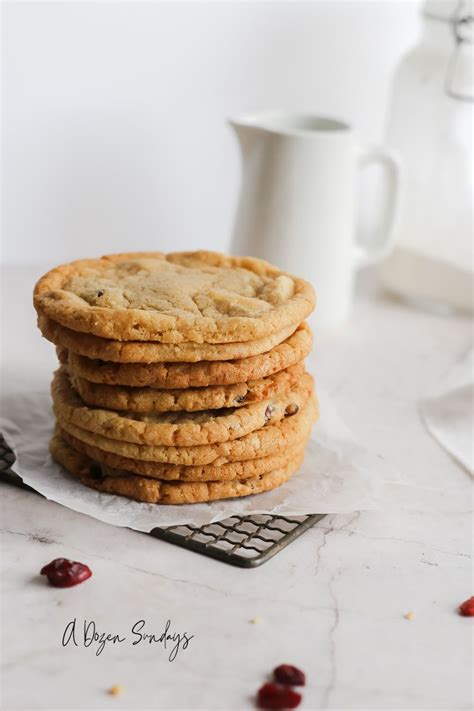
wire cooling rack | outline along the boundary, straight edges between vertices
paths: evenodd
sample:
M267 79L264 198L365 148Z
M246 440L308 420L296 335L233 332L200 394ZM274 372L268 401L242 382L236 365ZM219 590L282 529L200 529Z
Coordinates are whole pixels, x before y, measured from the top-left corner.
M157 527L150 531L150 535L206 556L243 568L254 568L266 562L325 516L323 513L296 517L276 516L268 514L242 516L234 516L218 522L198 527L187 525L180 525L163 528ZM0 475L2 480L35 493L35 490L23 483L22 479L11 468L15 461L15 456L0 432Z
M248 568L257 567L267 561L305 532L325 515L319 514L296 517L275 516L268 514L260 514L241 517L233 516L218 522L199 527L184 525L153 529L150 533L154 536L180 546L239 567Z

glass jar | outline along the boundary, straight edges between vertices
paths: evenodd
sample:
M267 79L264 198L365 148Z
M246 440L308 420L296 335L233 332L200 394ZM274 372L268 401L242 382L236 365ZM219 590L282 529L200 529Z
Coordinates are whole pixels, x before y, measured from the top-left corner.
M472 186L473 163L472 148L474 87L473 82L473 2L427 0L423 6L423 28L419 42L400 62L394 79L387 142L401 157L403 166L403 183L401 209L395 249L381 267L381 279L386 288L415 303L447 310L473 311L473 237Z

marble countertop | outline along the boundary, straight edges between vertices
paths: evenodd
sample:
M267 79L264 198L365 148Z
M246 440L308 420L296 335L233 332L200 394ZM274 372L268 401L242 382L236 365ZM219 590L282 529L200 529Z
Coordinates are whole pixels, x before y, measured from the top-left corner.
M457 605L472 594L472 517L466 513L361 512L327 517L260 569L242 571L141 534L103 524L12 486L2 486L2 709L78 709L243 710L254 708L254 694L274 666L285 661L302 667L308 676L301 709L443 709L451 711L472 708L472 622L456 613ZM465 485L466 474L425 431L418 414L417 401L470 345L471 325L467 319L436 316L411 310L379 293L370 274L360 283L353 315L346 327L316 335L317 375L351 429L367 445L417 481ZM7 392L48 383L54 363L53 348L38 337L30 304L31 283L41 269L9 268L3 278L4 329L2 387ZM61 555L88 563L95 574L86 584L67 590L51 589L37 573L42 565ZM171 633L194 635L186 649L181 647L172 663L162 644L137 643L131 629L138 620L145 620L143 631L160 637L169 619ZM98 656L98 643L84 648L82 630L84 620L95 622L97 632L125 637L124 642L108 642ZM76 618L77 646L61 643L66 624ZM106 690L116 683L124 686L122 695L112 698Z

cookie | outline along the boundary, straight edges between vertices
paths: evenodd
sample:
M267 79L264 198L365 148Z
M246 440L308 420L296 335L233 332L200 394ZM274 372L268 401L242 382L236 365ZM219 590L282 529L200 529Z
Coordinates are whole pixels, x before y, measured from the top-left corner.
M112 468L116 471L136 474L152 478L173 481L225 481L255 477L283 467L292 459L299 455L304 448L305 440L294 447L289 447L279 452L273 452L266 457L217 465L187 466L145 461L127 458L113 453L104 451L77 439L64 430L59 428L60 435L70 446L104 466Z
M121 342L71 330L38 313L38 326L45 338L57 345L67 348L75 353L91 358L120 363L154 363L177 362L196 363L202 361L224 361L244 358L265 353L284 341L297 329L298 324L291 325L274 334L255 340L217 345L213 344L200 344L190 343L172 344L153 342Z
M51 270L38 281L34 291L34 305L38 312L73 330L121 341L157 341L165 343L228 343L257 339L279 332L284 328L304 320L314 308L315 298L313 289L308 282L282 271L263 260L247 257L232 257L214 252L198 251L166 254L158 252L130 253L105 256L99 259L78 260Z
M283 342L275 346L267 353L229 361L202 361L198 363L116 363L95 359L91 359L58 346L58 356L61 362L68 363L70 371L91 382L113 385L140 387L148 386L163 389L181 389L195 387L205 387L217 385L229 385L267 377L301 362L310 353L312 345L312 334L308 325L304 322Z
M313 424L319 416L319 408L314 395L299 411L274 424L270 424L241 438L214 444L185 447L140 445L103 436L74 425L58 416L58 423L62 429L81 441L107 452L113 453L129 459L189 466L208 465L220 466L229 462L244 461L269 456L286 448L294 447L307 439Z
M282 468L269 473L244 479L234 479L230 481L195 482L167 482L139 476L115 473L111 475L102 470L101 466L85 455L72 448L56 433L50 443L50 450L53 458L85 485L98 491L127 497L141 502L174 505L196 503L245 496L271 490L288 480L299 468L303 459L303 452Z
M288 392L259 402L237 408L229 408L221 410L206 410L197 412L135 413L126 412L121 414L110 410L88 407L72 387L66 370L62 365L54 375L51 389L55 413L62 422L66 421L82 428L113 439L140 444L174 446L190 446L223 442L241 437L268 424L276 422L302 407L310 396L313 388L313 378L307 373L303 374L298 385Z
M287 392L297 384L304 372L304 365L300 363L266 378L239 384L224 386L213 386L201 388L163 390L147 387L142 388L97 384L84 379L69 371L70 382L86 404L93 406L121 411L144 413L182 411L190 412L204 410L213 410L240 407L271 398L277 395Z

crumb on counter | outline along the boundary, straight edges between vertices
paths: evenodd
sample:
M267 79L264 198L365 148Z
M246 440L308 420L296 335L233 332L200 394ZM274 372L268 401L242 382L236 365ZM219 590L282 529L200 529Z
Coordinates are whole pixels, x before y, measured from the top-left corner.
M415 617L415 613L411 611L404 614L404 618L408 620L413 620Z
M257 616L250 620L250 623L256 625L261 624L263 620L262 619L261 617Z
M107 691L108 694L112 696L120 696L123 692L123 686L119 684L114 684L114 685L110 687Z

